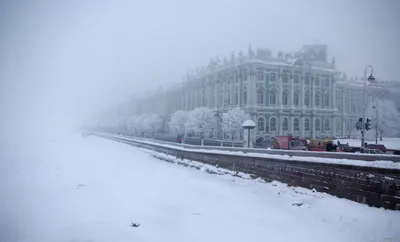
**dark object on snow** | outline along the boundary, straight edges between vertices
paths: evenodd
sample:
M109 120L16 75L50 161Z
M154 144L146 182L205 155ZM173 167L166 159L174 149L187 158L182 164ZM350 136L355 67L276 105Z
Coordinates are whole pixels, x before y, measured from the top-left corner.
M133 224L132 222L130 226L132 227L136 227L135 228L140 226L139 222L138 224L134 223Z

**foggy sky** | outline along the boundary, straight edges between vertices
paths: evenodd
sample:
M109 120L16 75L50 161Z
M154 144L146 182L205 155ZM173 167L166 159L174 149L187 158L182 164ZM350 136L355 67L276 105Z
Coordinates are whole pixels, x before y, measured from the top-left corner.
M350 76L362 76L366 65L373 65L375 78L400 80L400 52L398 46L400 42L399 17L400 4L398 0L279 0L274 1L264 0L217 0L187 1L183 0L109 1L14 1L0 1L0 104L3 129L35 130L56 130L61 127L65 127L89 115L163 83L180 82L188 69L207 64L212 56L229 56L232 51L247 50L250 43L253 48L262 47L271 49L274 56L279 49L285 52L300 50L304 44L328 44L329 58L335 56L338 70L346 72Z

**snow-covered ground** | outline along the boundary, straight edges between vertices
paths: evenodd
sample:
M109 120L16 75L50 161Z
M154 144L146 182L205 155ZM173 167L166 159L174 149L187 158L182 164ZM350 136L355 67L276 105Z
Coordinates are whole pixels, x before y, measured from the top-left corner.
M400 212L374 208L346 200L300 188L291 188L277 182L269 183L226 175L207 174L206 169L198 170L163 161L152 157L148 152L123 144L91 136L86 138L76 135L72 135L49 139L39 138L33 142L29 140L1 141L0 166L0 241L41 242L45 241L58 242L95 242L169 241L173 242L210 241L275 241L307 241L342 241L357 242L382 241L386 238L398 240L400 236ZM130 227L130 223L140 223L139 228Z
M383 144L388 149L393 149L400 150L400 138L383 138L383 140L382 141L378 140L378 144ZM343 144L344 144L348 143L350 147L351 146L356 147L360 147L361 143L361 140L359 139L337 139ZM366 140L367 143L375 144L375 139L374 141ZM335 140L336 142L338 141L336 140Z

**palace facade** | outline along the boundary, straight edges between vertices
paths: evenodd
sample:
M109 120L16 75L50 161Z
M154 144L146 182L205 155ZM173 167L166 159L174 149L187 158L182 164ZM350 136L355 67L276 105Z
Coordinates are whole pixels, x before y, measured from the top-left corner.
M295 54L278 52L277 56L273 57L268 49L258 49L254 52L250 47L247 54L240 53L229 58L211 60L207 67L188 72L182 83L159 91L137 102L137 114L154 112L166 117L178 110L191 110L198 107L208 107L215 110L217 114L237 106L248 112L256 125L256 136L294 135L304 137L341 137L349 135L358 119L362 115L364 99L364 80L350 79L336 70L335 59L327 61L327 45L307 45L302 50ZM368 99L387 96L391 87L398 86L398 82L387 82L379 81L372 86L368 86ZM214 130L218 132L219 124Z

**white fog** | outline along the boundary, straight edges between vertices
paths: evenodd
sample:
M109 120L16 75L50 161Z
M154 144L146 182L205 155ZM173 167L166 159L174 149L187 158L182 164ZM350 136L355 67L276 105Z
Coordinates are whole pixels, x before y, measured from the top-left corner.
M279 207L283 200L275 197L275 185L255 185L253 193L245 188L253 183L233 178L240 188L229 186L229 178L208 178L187 168L169 168L163 163L140 149L106 141L94 135L86 140L80 137L83 127L88 128L85 132L124 136L137 140L168 137L158 142L179 142L202 146L204 137L222 148L225 136L245 149L250 142L242 129L235 137L244 120L252 119L257 126L251 138L255 144L257 138L291 135L307 140L327 138L360 148L361 132L353 127L363 109L362 102L344 107L354 94L346 92L349 80L363 80L367 65L373 67L373 77L380 82L400 82L400 16L400 2L396 0L248 0L186 1L182 0L114 1L5 0L0 2L0 153L0 180L5 188L0 190L0 211L9 212L0 218L0 237L0 241L215 241L241 239L262 240L260 236L276 224L258 216L258 209L265 209L262 200L284 213L274 212L279 224L291 226L311 220L306 211L291 213L292 205L284 208ZM274 58L281 50L284 54L301 53L306 45L325 45L327 50L326 65L332 66L332 77L339 89L324 102L330 111L321 110L321 120L315 121L310 110L312 125L309 133L307 115L293 108L288 120L290 128L285 129L285 116L279 125L275 124L286 111L284 105L275 113L270 92L275 86L264 87L262 97L255 91L246 95L247 103L242 103L242 95L233 106L234 91L230 91L229 108L242 116L236 119L235 129L223 128L232 124L234 119L223 121L219 130L206 126L215 121L214 112L229 112L210 101L211 94L205 98L209 118L196 130L190 122L190 112L204 104L191 105L186 98L177 106L157 114L158 107L147 107L149 95L161 89L167 93L156 100L163 105L178 105L174 100L178 92L191 97L191 89L168 92L197 74L214 59L229 64L233 53L236 59L242 51L245 56L253 50L270 50ZM363 205L344 202L332 194L322 202L302 197L314 206L311 215L319 218L296 231L303 240L328 241L326 237L343 241L377 241L385 237L400 240L400 234L395 228L400 222L399 212L374 208ZM138 216L154 226L158 223L157 213L145 206L155 200L161 200L155 206L166 203L178 203L165 192L155 195L158 188L167 190L176 185L175 194L188 193L188 200L205 199L198 212L181 204L190 213L210 212L213 226L224 223L233 230L240 229L227 218L237 210L243 210L232 217L245 221L252 238L238 233L236 238L224 230L213 240L195 231L196 221L182 219L170 226L171 231L183 230L182 239L165 228L138 227L136 234L117 227L132 222L122 211L133 198L127 193L154 194L136 203L143 208ZM366 142L384 144L394 158L370 159L374 167L394 170L387 173L399 182L397 150L400 150L400 115L400 83L382 88L384 100L376 100L366 105L366 115L373 118L371 130L365 134ZM112 222L112 231L106 233L107 223L97 224L102 218L95 209L81 215L83 204L94 203L89 197L78 197L67 187L68 182L88 184L104 190L104 194L90 191L92 196L119 196L108 202L103 199L99 205ZM317 161L323 163L358 165L366 161L345 163L353 157L332 157L330 161ZM153 183L137 172L162 169L169 171L166 175L159 170ZM279 235L270 241L289 241L291 232L274 228ZM219 221L219 211L226 208L221 204L216 204L221 190L221 200L234 201L221 216L228 216ZM320 218L324 206L334 206L338 214L325 214ZM337 226L334 234L322 225L326 220ZM322 230L312 238L305 233L314 226ZM261 67L269 79L275 67ZM150 161L147 165L130 164L131 159ZM154 117L161 123L156 132L150 117ZM71 160L87 161L83 157L88 157L87 166L81 166ZM286 88L279 85L278 99L284 95ZM109 166L103 158L120 159ZM121 185L125 183L143 183L145 187ZM121 124L99 128L101 122ZM365 219L376 217L379 226ZM310 155L312 162L322 159L317 155ZM72 225L74 221L85 228L77 229ZM242 200L234 196L236 192L247 198ZM42 215L43 225L34 224ZM346 230L341 238L332 235ZM387 127L380 135L378 125ZM111 184L102 184L102 175ZM14 228L25 225L26 232ZM274 153L271 159L287 153ZM356 217L361 213L369 214L364 218ZM215 208L211 212L206 209L213 204ZM171 181L163 176L178 177ZM326 113L331 121L323 121ZM30 198L34 205L25 205ZM192 188L185 179L195 183ZM204 197L199 196L196 191L204 192ZM359 221L352 227L351 219ZM362 95L362 83L357 91ZM47 234L47 224L53 232ZM358 238L354 230L362 231ZM58 217L67 220L60 224ZM157 182L166 184L157 188ZM378 229L375 235L369 230ZM2 239L1 232L8 235ZM311 106L316 103L311 97ZM6 217L14 222L5 222ZM306 94L300 94L303 101ZM119 221L119 215L126 220Z

